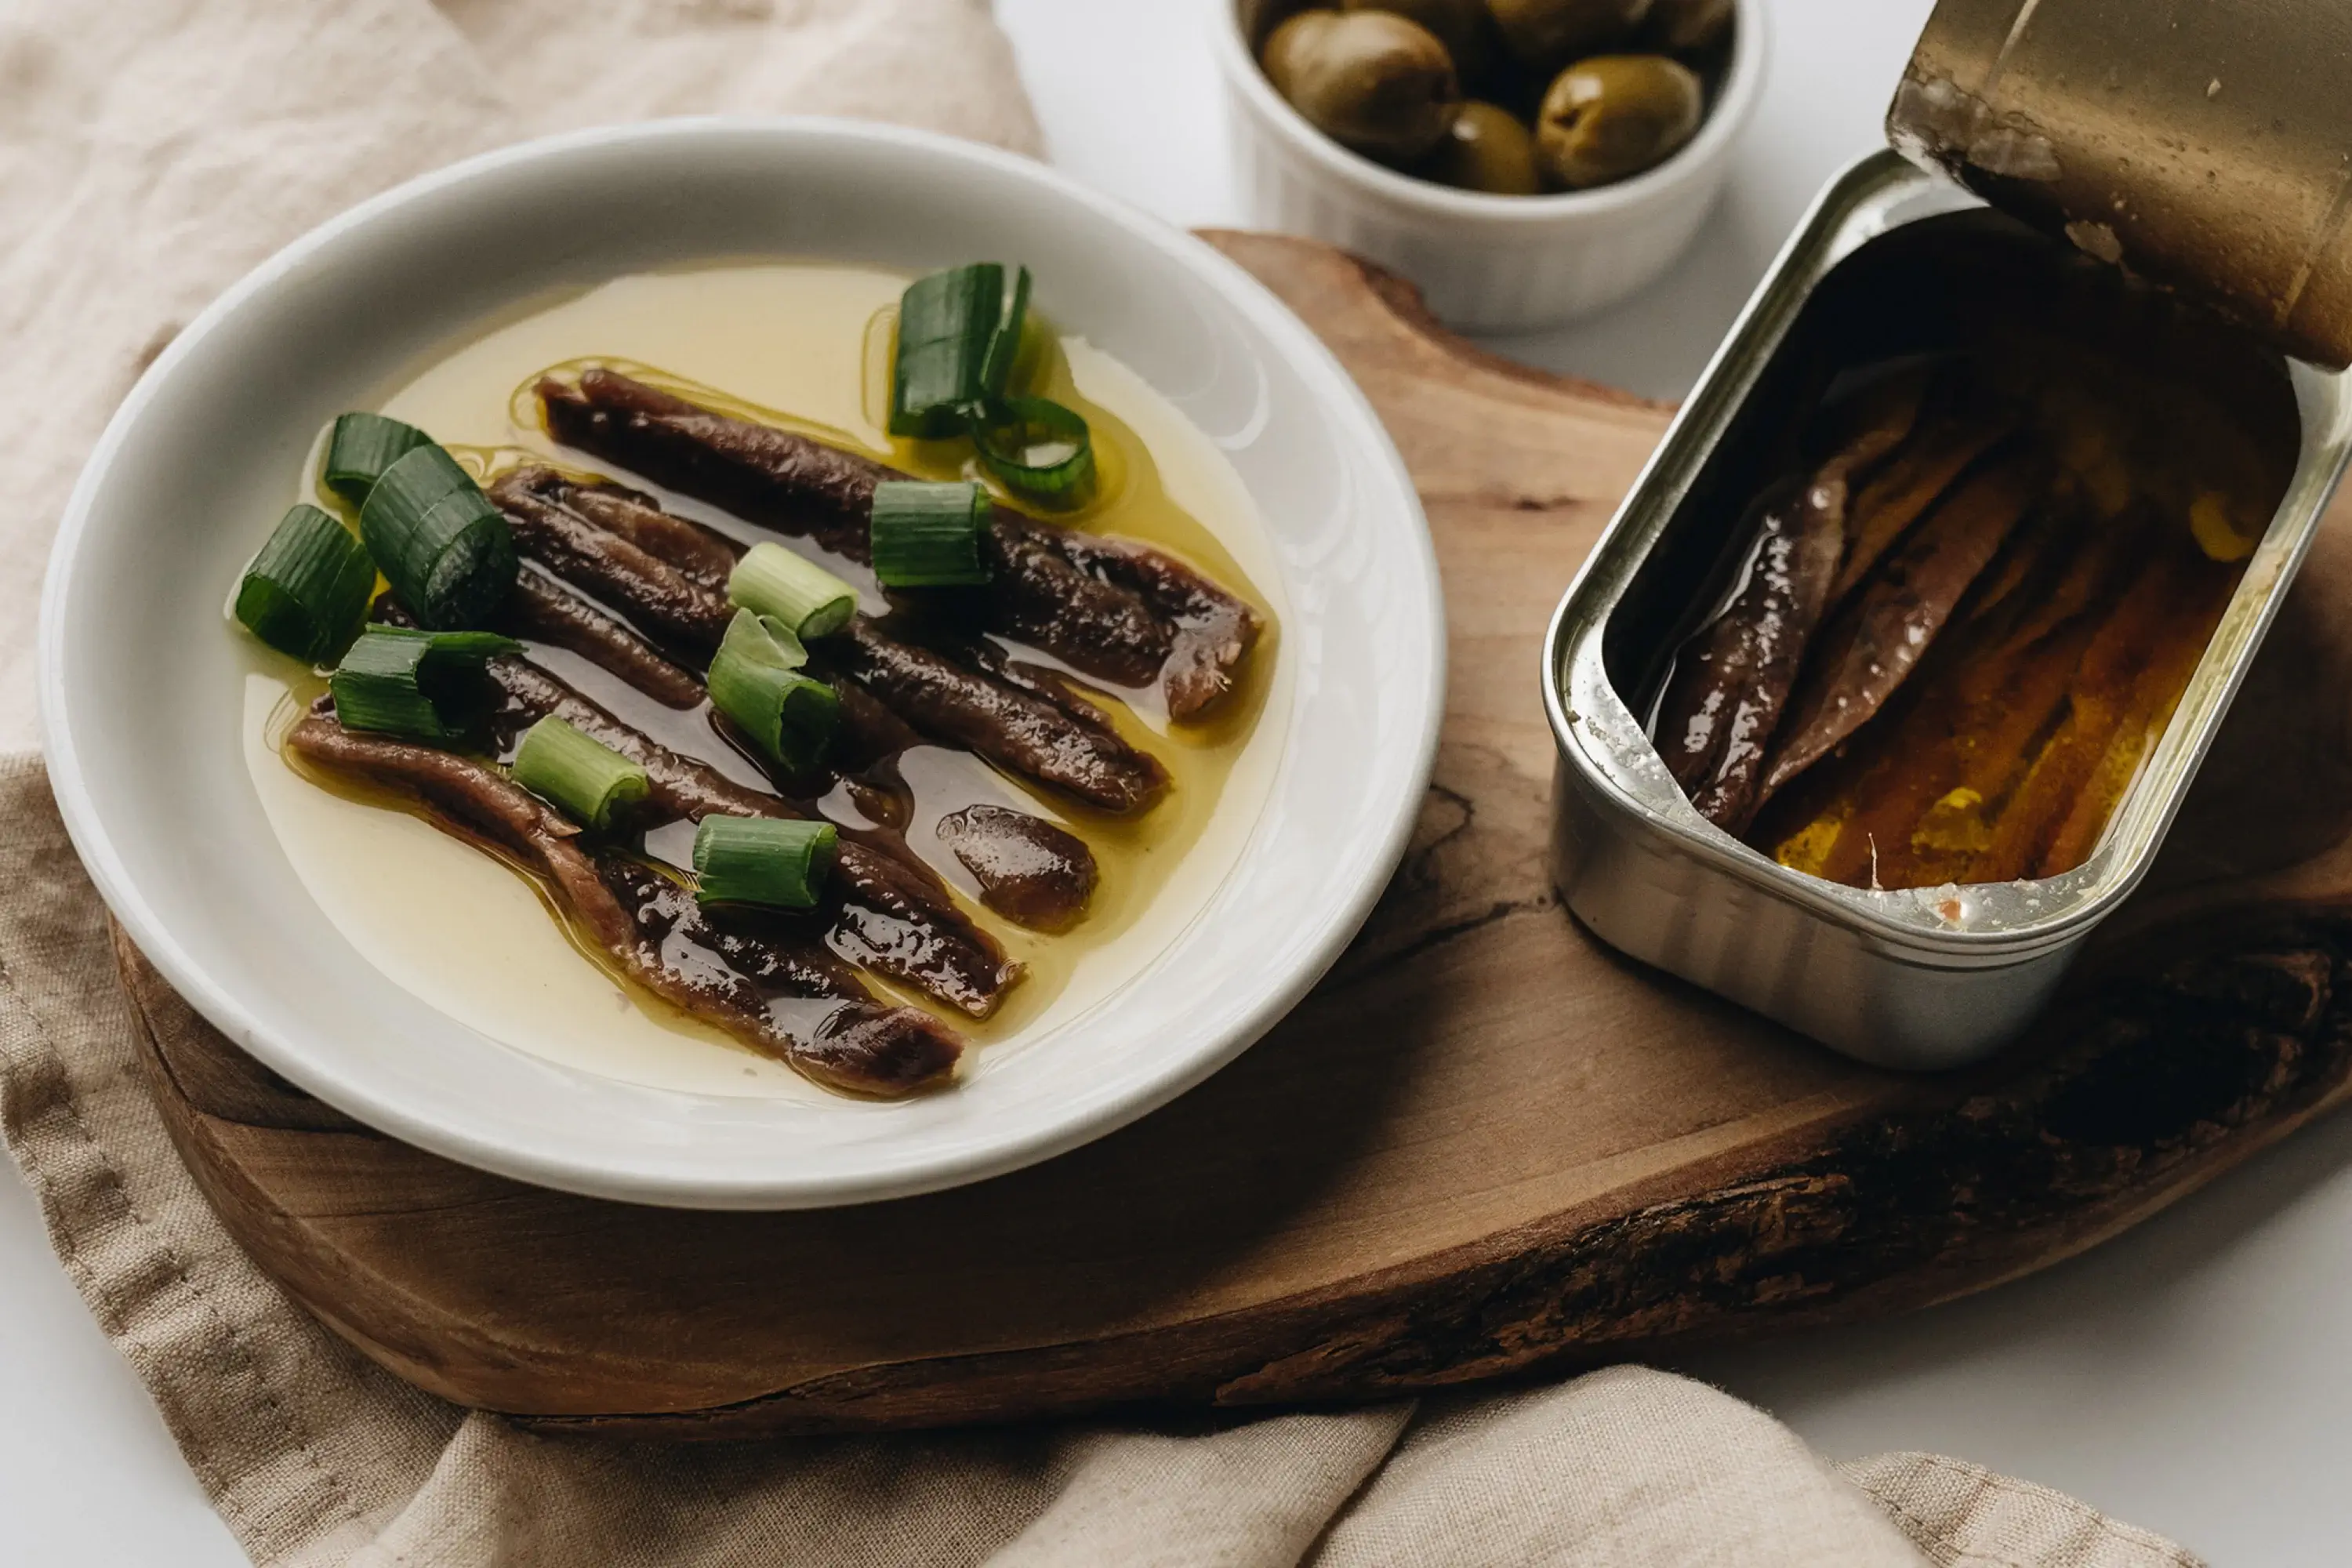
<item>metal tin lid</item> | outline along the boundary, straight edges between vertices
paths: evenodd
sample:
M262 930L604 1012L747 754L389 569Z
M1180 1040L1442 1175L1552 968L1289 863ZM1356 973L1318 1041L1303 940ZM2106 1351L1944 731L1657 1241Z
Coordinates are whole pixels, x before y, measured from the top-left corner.
M2352 363L2352 4L2321 0L1938 0L1888 113L1888 138L1908 158L1955 177L2011 215L2064 236L2084 251L2206 303L2298 357L2337 367Z

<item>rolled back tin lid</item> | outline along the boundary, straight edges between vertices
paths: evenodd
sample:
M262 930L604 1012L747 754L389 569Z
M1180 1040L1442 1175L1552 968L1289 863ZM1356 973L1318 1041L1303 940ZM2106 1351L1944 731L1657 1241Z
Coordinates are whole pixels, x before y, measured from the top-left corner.
M2085 252L2213 307L2294 356L2341 368L2352 355L2352 0L1939 0L1911 60L1888 117L1889 141L1912 161L1950 174L2011 216L2063 236Z

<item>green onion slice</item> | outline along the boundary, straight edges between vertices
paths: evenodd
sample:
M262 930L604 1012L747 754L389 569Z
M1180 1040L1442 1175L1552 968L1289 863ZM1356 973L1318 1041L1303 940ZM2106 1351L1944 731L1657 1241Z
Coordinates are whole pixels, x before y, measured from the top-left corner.
M784 624L739 609L709 670L708 686L713 706L750 739L766 758L790 773L808 773L823 763L839 721L840 700L833 687L800 672L807 652Z
M1004 310L1003 268L996 263L979 263L932 274L917 280L905 290L900 303L889 431L896 436L935 438L961 434L968 411L982 394L982 376Z
M297 503L287 513L244 573L234 606L236 618L269 647L314 664L331 661L357 635L373 595L377 572L366 551L343 524L317 507Z
M572 819L599 831L610 830L620 817L648 796L651 783L646 768L594 740L562 718L551 714L541 719L524 735L511 767L516 783L556 805Z
M779 622L803 641L832 635L848 624L857 608L856 591L846 582L819 565L772 542L754 545L738 563L729 579L728 595L735 605Z
M889 431L898 436L933 439L963 435L971 412L985 400L1003 396L1020 356L1032 279L1025 267L1018 269L1009 295L1005 287L1005 269L997 263L976 263L926 276L908 287L900 302Z
M455 629L478 625L499 608L511 590L518 572L516 549L506 520L461 466L437 444L413 448L385 468L359 512L361 537L402 603L428 628Z
M884 586L897 588L974 585L988 583L991 574L981 555L979 542L992 505L983 487L972 482L884 481L874 489L870 526L871 559L876 576Z
M382 732L439 743L461 739L478 731L497 694L483 669L489 657L522 651L522 644L505 637L482 632L434 632L373 624L352 645L331 677L330 686L339 721L347 729Z
M837 849L837 831L833 823L715 816L703 818L698 829L692 854L699 902L759 904L789 909L809 909L818 902Z
M333 423L320 479L327 489L354 508L362 507L378 480L394 463L412 450L433 444L430 436L412 426L374 413L354 412L340 416Z
M981 392L985 398L1000 399L1004 395L1023 347L1032 281L1030 271L1024 266L1017 269L1015 282L1002 317L989 342L981 374Z
M1084 505L1095 490L1097 468L1089 427L1082 416L1049 399L1019 397L992 404L973 419L971 430L982 465L1019 498L1049 509L1066 510Z

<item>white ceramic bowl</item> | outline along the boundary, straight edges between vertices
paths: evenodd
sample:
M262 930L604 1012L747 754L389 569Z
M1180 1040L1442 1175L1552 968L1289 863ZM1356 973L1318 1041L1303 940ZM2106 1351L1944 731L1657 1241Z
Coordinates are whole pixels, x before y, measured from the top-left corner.
M891 1197L973 1180L1070 1149L1165 1102L1238 1055L1300 998L1356 931L1397 861L1424 791L1443 700L1444 609L1424 521L1406 472L1362 395L1324 347L1262 287L1207 247L1024 159L929 135L849 122L692 121L569 134L468 161L370 201L299 240L226 292L168 348L125 402L88 464L64 517L43 601L41 689L50 770L67 825L106 900L173 985L233 1040L320 1098L400 1138L461 1161L543 1184L630 1200L706 1207L804 1207ZM1288 730L1270 800L1242 863L1160 961L1055 1037L985 1053L971 1082L907 1104L716 1098L650 1089L556 1066L478 1036L391 982L320 917L266 821L240 750L241 652L221 603L325 418L380 397L406 373L525 303L619 275L705 258L821 256L923 269L982 257L1031 265L1055 321L1119 357L1223 448L1265 517L1290 612L1281 632L1292 697L1261 721Z
M1550 326L1615 305L1659 276L1687 248L1721 192L1736 144L1760 97L1769 44L1764 0L1738 0L1733 57L1704 125L1690 144L1664 164L1629 181L1586 192L1513 198L1463 191L1403 175L1343 148L1309 124L1274 89L1253 57L1242 23L1242 0L1201 0L1208 8L1214 52L1224 79L1236 174L1249 225L1321 239L1386 267L1416 283L1434 315L1462 331L1510 331Z

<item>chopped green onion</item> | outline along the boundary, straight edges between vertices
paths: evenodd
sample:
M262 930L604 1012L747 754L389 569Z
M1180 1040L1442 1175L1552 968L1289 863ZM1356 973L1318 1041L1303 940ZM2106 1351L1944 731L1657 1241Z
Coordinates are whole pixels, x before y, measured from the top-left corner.
M714 662L726 658L740 663L748 660L758 667L787 673L800 669L807 663L807 650L792 630L780 620L739 608L730 622Z
M1093 494L1097 471L1088 426L1081 415L1048 399L1021 397L990 405L984 413L975 416L971 426L976 451L983 467L1018 497L1048 509L1066 510L1083 505Z
M790 909L808 909L817 904L837 848L837 829L829 822L712 816L699 822L692 853L699 901L760 904Z
M376 624L369 627L345 655L329 682L339 721L347 729L384 732L411 739L439 742L462 739L477 731L487 718L497 691L485 676L484 666L491 656L522 651L522 645L511 638L482 632L433 632Z
M646 769L594 740L562 718L551 714L541 719L525 733L511 766L515 782L551 803L586 826L602 831L612 828L619 816L647 798L651 785Z
M1004 311L1003 273L998 263L979 263L926 276L906 289L900 303L889 432L898 436L934 439L961 433L969 410L983 394L982 375Z
M729 580L728 595L735 605L778 621L803 641L832 635L846 626L857 609L856 591L847 583L819 565L772 542L754 545L737 563Z
M363 505L378 480L395 461L414 449L433 444L430 436L414 426L373 413L355 412L339 416L333 425L320 479L327 489L356 509Z
M713 706L744 733L766 758L792 774L811 772L823 762L839 720L839 696L830 685L799 672L808 655L785 625L739 608L709 669L708 687Z
M990 516L991 502L983 487L972 482L885 481L875 486L870 523L871 560L877 579L887 588L975 585L988 583L991 574L980 553L979 540Z
M477 488L471 477L449 452L435 443L404 453L380 475L369 499L382 513L386 509L402 515L421 516L446 497Z
M518 573L516 550L507 521L461 466L438 445L411 449L385 468L360 510L360 535L400 600L423 625L438 630L479 625L498 609L510 592Z
M1028 268L1018 268L1011 292L1005 289L1003 267L995 263L977 263L932 274L909 286L900 300L889 429L893 435L934 439L963 435L974 408L1004 395L1022 353L1032 280Z
M1023 346L1032 280L1030 271L1024 267L1018 268L1013 288L1000 321L990 341L981 373L981 390L984 397L997 400L1004 395Z
M299 503L289 510L246 570L236 599L234 614L259 640L278 650L315 664L333 659L359 631L373 593L377 573L365 550L342 523L318 508Z

